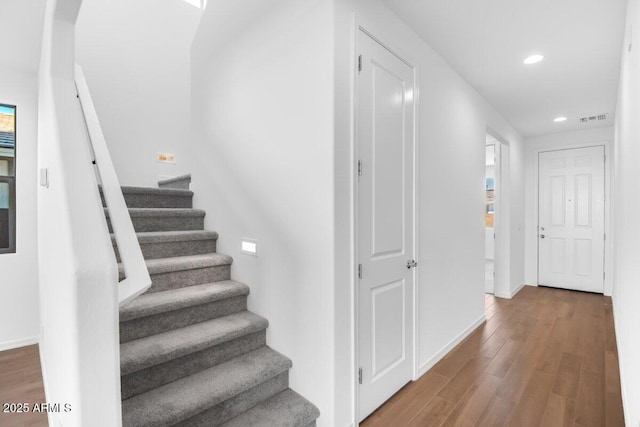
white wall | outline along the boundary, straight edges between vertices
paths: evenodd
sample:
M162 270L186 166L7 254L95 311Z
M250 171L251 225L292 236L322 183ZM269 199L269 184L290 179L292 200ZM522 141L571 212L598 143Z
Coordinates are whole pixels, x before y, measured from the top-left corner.
M77 32L77 61L83 67L121 185L156 186L160 176L174 176L190 172L188 165L188 152L185 148L190 135L190 48L202 11L181 0L108 0L84 0L78 21ZM157 152L173 153L177 159L176 164L156 164Z
M38 84L38 168L48 169L49 186L38 186L38 260L42 326L40 342L40 355L47 402L71 405L71 411L48 412L49 425L59 427L121 427L120 374L118 333L117 266L106 223L93 166L74 81L74 27L81 0L49 0L47 6Z
M526 214L525 237L526 241L525 258L525 282L529 285L537 286L537 238L537 197L538 193L536 172L538 165L538 153L542 150L583 147L593 145L606 144L613 151L610 146L614 138L614 129L610 127L600 127L581 131L563 132L526 139ZM605 285L605 293L610 294L610 278ZM612 245L612 239L607 244ZM607 165L611 165L610 158Z
M614 259L615 271L613 298L621 375L622 391L626 425L635 426L640 423L640 342L638 338L638 325L640 325L640 265L638 261L640 257L640 198L640 143L640 80L640 0L629 0L627 12L626 35L624 45L615 129L615 175L614 179L615 209L614 231L615 247Z
M0 351L37 342L39 331L37 232L37 205L36 201L37 185L37 74L13 70L3 65L0 69L0 103L17 105L17 132L16 231L16 254L0 254L0 347Z
M523 284L523 228L524 216L523 181L523 141L516 131L432 49L378 0L336 1L336 138L335 163L336 197L336 296L336 426L342 427L353 423L354 378L352 341L354 280L353 267L353 134L352 99L355 64L354 39L356 34L354 19L417 68L419 90L418 123L418 266L418 358L420 374L428 369L458 340L484 317L484 202L485 142L488 129L509 144L511 174L507 191L510 198L507 250L512 255L509 259L510 273L501 292L508 295L514 292Z
M333 427L334 359L333 334L334 323L333 290L333 43L331 2L316 0L250 0L239 2L209 0L192 48L192 108L197 136L191 147L194 157L192 172L195 206L207 210L206 227L219 232L218 251L234 256L232 278L250 286L249 309L267 318L270 323L267 333L268 345L292 359L290 386L319 407L321 414L318 426ZM240 254L240 241L242 237L258 239L258 258Z
M495 177L495 165L491 164L493 165L486 165L485 170L485 177L489 178L494 177Z
M255 0L239 4L211 0L193 45L192 84L194 127L201 132L193 143L195 204L207 210L207 226L220 232L219 251L234 255L233 277L251 286L250 308L270 319L269 345L293 358L292 385L321 409L320 426L346 426L354 421L353 308L353 128L354 12L362 24L418 67L420 91L419 138L419 330L418 356L423 372L435 363L452 342L470 331L484 316L484 207L485 139L488 128L510 145L510 184L509 239L511 272L504 293L514 292L523 284L523 142L519 134L431 49L379 1L336 1L333 9L322 1ZM258 239L258 259L239 253L241 237Z

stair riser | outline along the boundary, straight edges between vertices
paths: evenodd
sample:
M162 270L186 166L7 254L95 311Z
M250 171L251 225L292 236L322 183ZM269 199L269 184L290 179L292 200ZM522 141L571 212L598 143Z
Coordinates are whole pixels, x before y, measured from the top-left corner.
M204 217L185 217L181 216L177 217L161 216L163 217L131 217L135 232L171 231L204 230ZM113 230L110 221L107 217L107 222L110 234Z
M208 239L206 240L180 241L174 242L142 243L140 246L145 259L153 259L183 256L204 254L216 252L216 239ZM114 250L116 254L117 261L121 263L120 255L116 245L114 243Z
M242 311L247 310L246 296L244 295L173 311L126 321L120 323L120 342L123 343L136 339L160 333L197 323L225 316Z
M262 330L200 351L165 363L122 376L121 381L122 399L126 399L187 376L195 374L200 371L225 362L233 358L257 349L266 344L266 331Z
M262 402L248 411L224 423L222 427L242 427L253 426L286 427L305 427L313 426L320 414L318 408L301 396L289 388L283 392L276 395Z
M230 279L230 265L220 265L209 267L163 273L151 274L152 284L147 293L151 293L164 291L198 285L222 281ZM118 277L120 281L125 279L125 274L121 271Z
M159 187L162 188L178 189L189 190L191 179L189 178L185 178L187 179L176 181L174 181L170 183L159 183Z
M193 208L192 195L185 196L152 194L136 193L123 193L126 205L130 208ZM102 194L101 195L103 206L106 207L106 203Z
M230 265L221 265L211 267L157 274L151 274L152 286L147 292L151 293L174 289L226 280L230 280Z
M242 413L252 408L261 402L287 389L288 387L288 371L254 387L223 402L193 417L175 425L177 427L208 427L219 426Z

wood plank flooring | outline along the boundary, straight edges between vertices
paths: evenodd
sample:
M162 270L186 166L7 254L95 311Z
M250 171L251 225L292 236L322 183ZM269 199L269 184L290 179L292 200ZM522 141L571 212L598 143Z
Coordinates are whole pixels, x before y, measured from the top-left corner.
M26 413L3 413L4 403L28 403L31 408L34 403L42 404L46 402L42 377L38 347L36 345L0 352L0 427L37 427L48 426L47 415L41 412L37 413L30 412Z
M364 427L499 426L536 426L611 427L624 426L616 343L610 298L600 295L547 288L527 286L510 301L486 295L486 312L488 320L421 378L407 385L359 425Z
M488 320L420 379L407 385L362 423L362 427L501 426L538 426L611 427L624 426L620 389L617 351L610 299L599 295L546 288L525 287L513 300L486 297L486 312ZM18 414L1 413L2 403L41 403L45 400L37 345L0 352L0 427L47 427L47 415L40 413Z

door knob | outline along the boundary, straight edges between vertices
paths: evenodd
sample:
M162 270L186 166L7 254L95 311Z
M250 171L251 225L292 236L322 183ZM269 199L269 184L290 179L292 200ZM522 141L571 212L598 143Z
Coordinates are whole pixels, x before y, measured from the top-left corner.
M407 262L407 269L409 269L417 267L417 262L414 260L410 260L408 261Z
M544 233L543 235L542 233L540 236L541 239L544 239L545 237Z

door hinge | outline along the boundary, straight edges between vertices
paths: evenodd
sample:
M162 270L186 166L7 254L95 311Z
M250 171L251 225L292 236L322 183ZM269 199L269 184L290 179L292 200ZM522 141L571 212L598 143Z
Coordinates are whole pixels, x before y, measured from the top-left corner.
M604 272L603 272L603 279L604 281L606 277L606 273Z
M362 384L363 371L362 368L359 368L358 373L358 380L359 384Z
M362 160L358 160L358 169L357 167L358 176L362 176L362 171L363 167L362 164Z
M362 279L362 264L358 264L358 278L361 279Z
M493 239L497 238L496 237L496 235L494 232L493 234Z
M359 55L358 58L358 70L359 72L362 71L362 55Z
M606 233L604 233L604 239L606 242Z

